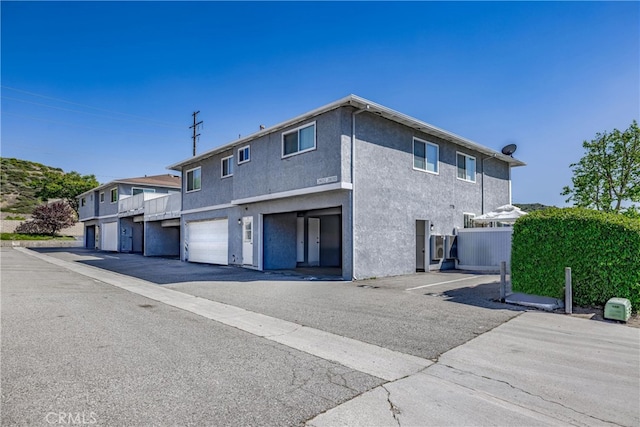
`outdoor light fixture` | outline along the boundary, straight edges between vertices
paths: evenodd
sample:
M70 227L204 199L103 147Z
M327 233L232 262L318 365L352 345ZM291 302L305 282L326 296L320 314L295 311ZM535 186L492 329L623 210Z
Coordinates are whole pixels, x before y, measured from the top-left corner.
M238 224L241 225L242 224L242 220L240 217L238 220Z
M434 225L433 222L430 226L430 231L434 231Z

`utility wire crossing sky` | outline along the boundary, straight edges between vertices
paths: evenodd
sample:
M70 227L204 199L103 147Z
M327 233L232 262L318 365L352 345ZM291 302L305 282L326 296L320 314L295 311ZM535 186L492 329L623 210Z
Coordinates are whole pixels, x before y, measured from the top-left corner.
M596 133L627 128L640 114L640 2L93 2L1 2L2 82L1 92L2 156L19 158L96 176L101 183L118 178L169 173L165 167L191 156L192 113L200 110L198 153L245 136L353 93L498 151L507 144L518 144L515 156L528 166L513 169L513 201L563 206L562 186L571 184L571 165L583 156L582 141L594 138Z

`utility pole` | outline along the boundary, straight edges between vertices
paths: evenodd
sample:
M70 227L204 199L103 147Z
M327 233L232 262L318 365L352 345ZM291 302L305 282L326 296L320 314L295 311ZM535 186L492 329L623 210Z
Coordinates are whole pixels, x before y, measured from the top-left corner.
M201 121L197 122L197 115L198 115L200 111L197 111L192 114L193 118L193 125L189 127L191 128L189 129L193 129L192 140L193 138L193 156L196 156L196 145L197 139L200 135L197 131L197 127L203 123L203 121Z

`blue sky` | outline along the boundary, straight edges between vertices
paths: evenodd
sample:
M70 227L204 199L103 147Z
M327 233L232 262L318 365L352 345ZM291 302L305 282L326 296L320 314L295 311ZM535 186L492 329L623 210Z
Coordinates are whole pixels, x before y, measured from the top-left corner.
M257 131L260 124L270 126L353 93L498 150L509 142L519 145L515 156L529 164L513 171L513 202L564 205L561 189L572 181L569 165L583 156L582 141L593 138L597 132L625 129L640 115L640 2L280 2L1 2L2 157L17 157L87 174L95 174L101 183L117 178L167 173L166 166L191 156L190 124L192 111L200 110L199 119L204 121L198 153Z

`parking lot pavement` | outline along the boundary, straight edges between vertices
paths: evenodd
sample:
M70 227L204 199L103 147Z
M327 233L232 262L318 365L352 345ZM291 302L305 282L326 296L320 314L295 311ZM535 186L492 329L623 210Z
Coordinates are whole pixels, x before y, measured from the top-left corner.
M498 276L469 273L428 273L354 282L331 281L327 282L306 280L302 277L271 274L240 268L187 263L173 259L149 258L133 254L109 254L83 249L65 250L43 250L47 255L102 268L161 284L167 288L252 311L411 355L434 360L449 349L454 348L522 313L525 309L496 302L499 295ZM422 289L406 290L424 285L428 285Z
M1 333L2 425L46 426L54 424L129 425L300 425L312 417L382 383L380 379L346 367L207 319L199 315L154 301L8 248L2 248Z

